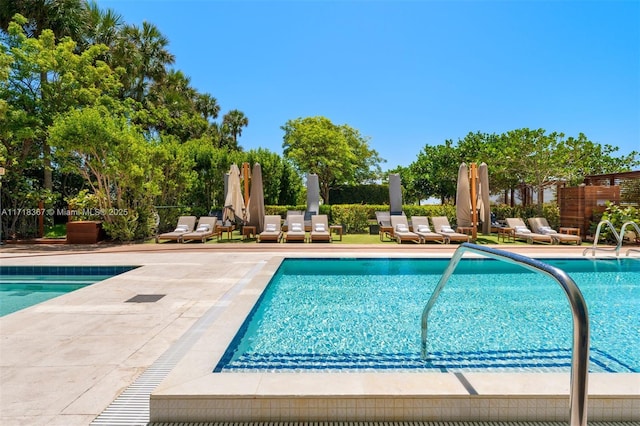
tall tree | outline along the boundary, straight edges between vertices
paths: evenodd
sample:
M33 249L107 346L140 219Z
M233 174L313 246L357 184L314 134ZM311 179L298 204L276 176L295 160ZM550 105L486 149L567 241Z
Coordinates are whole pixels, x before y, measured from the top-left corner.
M151 84L161 82L168 73L168 66L174 64L175 56L169 52L168 47L169 41L155 25L144 21L141 28L135 25L126 25L123 29L114 56L114 65L122 67L125 71L123 78L124 94L141 103L148 93Z
M358 131L347 125L335 125L327 118L319 116L289 120L282 128L285 133L283 140L284 156L291 160L300 173L317 173L320 186L320 193L325 203L329 204L329 190L333 187L340 185L361 183L376 175L379 170L379 162L382 161L377 152L369 147L367 138L362 137Z
M111 9L102 10L94 0L87 2L87 3L86 19L84 29L79 39L76 40L81 48L85 49L93 45L102 44L108 47L108 51L100 58L115 69L113 61L113 55L119 40L124 24L123 16Z
M25 191L32 197L44 197L51 194L52 180L47 180L47 171L51 172L49 165L50 158L45 154L49 146L48 128L58 116L69 110L101 102L111 102L118 88L118 83L110 68L96 58L107 50L105 46L94 46L83 52L77 54L76 44L68 37L57 43L51 30L45 30L36 38L28 38L22 29L25 19L17 14L16 21L9 25L7 36L0 47L11 60L8 76L0 81L0 98L6 101L7 119L0 122L0 133L5 135L2 140L7 150L7 165L12 177L22 176L29 181L11 183L22 190L12 193L15 203L25 202Z
M230 111L224 115L222 125L226 126L226 130L230 133L233 141L233 145L232 149L239 149L238 143L237 141L238 137L242 135L242 128L248 126L249 122L248 118L244 114L243 112L236 109Z
M82 0L3 0L0 4L0 26L5 33L9 33L9 27L17 13L23 17L17 21L22 28L22 34L30 38L39 38L45 30L52 31L55 40L65 37L70 37L77 40L84 29L84 19L86 15L86 3ZM43 161L43 184L45 189L51 191L53 187L51 159L51 148L46 138L39 140ZM43 71L39 74L40 86L45 86L50 75ZM39 90L39 95L43 104L47 104L49 100L45 98L47 92ZM47 125L52 123L48 121Z
M607 144L603 145L597 144L591 141L581 132L576 138L570 136L559 146L556 154L563 165L563 173L562 178L572 185L580 184L587 175L610 173L629 171L640 164L640 153L633 151L627 155L620 157L616 157L612 155L620 149Z
M154 148L135 127L131 126L127 119L113 114L104 106L96 106L71 111L60 118L50 130L51 136L67 166L81 174L97 198L100 209L104 212L103 225L110 236L116 240L128 241L148 237L151 228L152 206L153 197L159 193L158 184L163 175L158 165L153 164Z
M23 16L27 19L20 23L26 36L36 38L46 29L51 30L56 38L60 39L67 36L77 40L83 32L86 15L86 2L82 0L3 0L0 4L0 27L6 32L16 13Z
M452 200L455 196L457 175L461 159L460 153L458 149L451 140L446 140L444 144L435 146L427 145L421 150L416 161L410 164L409 168L412 179L408 184L410 184L410 193L419 196L419 199L427 199L431 197L435 197L439 198L443 204L448 200Z

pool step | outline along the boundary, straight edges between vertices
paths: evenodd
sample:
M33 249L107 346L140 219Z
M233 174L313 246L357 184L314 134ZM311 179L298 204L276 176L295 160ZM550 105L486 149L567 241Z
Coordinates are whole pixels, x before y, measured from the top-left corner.
M570 371L572 353L570 348L547 349L520 351L516 349L501 351L445 352L430 353L427 361L421 359L418 351L410 353L379 353L311 354L301 353L265 354L243 353L238 359L221 362L214 371L223 372L298 371L328 371L371 370L386 371L397 370L454 372L485 371L547 372ZM635 372L632 368L606 352L592 346L590 356L590 372Z

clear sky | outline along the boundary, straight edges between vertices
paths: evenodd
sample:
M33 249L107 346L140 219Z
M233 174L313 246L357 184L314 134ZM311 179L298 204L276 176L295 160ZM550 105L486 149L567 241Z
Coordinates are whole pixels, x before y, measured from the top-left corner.
M470 132L499 133L525 127L576 136L582 131L591 141L620 147L619 155L640 149L640 1L454 1L285 1L97 0L101 8L112 8L123 16L126 23L139 25L145 20L156 25L170 41L169 49L176 57L175 67L190 77L193 88L216 97L223 113L235 108L243 111L250 121L238 142L245 150L262 147L282 155L282 124L293 118L322 115L336 124L347 124L359 130L384 160L383 171L412 163L425 145L440 145L447 139L457 141Z

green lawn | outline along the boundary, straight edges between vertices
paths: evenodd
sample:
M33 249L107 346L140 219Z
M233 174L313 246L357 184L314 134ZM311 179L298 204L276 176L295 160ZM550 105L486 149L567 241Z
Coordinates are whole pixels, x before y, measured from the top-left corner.
M383 245L398 244L394 241L390 241L387 237L382 242L378 234L360 233L362 234L343 234L342 241L338 240L338 234L332 234L333 240L333 244L370 244ZM256 238L250 238L242 239L239 230L233 231L231 240L226 240L226 233L223 234L223 238L219 241L215 238L209 240L206 244L221 244L232 243L255 244ZM479 244L504 244L505 246L522 245L527 244L523 241L508 242L498 241L498 234L485 235L478 233L476 243ZM146 243L156 243L153 238L146 241ZM164 240L159 243L163 243L176 244L173 242ZM588 244L583 241L583 245ZM537 244L540 245L549 245L547 244ZM269 245L265 242L265 246ZM198 243L190 243L193 244L200 244ZM433 244L438 245L435 243L428 243ZM458 245L454 243L453 245Z
M47 226L45 227L44 232L44 238L62 238L66 236L66 225L64 224L57 224L59 225Z

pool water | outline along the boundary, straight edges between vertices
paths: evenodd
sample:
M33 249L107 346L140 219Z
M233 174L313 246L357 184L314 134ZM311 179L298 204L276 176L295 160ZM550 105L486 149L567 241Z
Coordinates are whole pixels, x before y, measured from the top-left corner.
M71 292L135 268L128 266L104 266L78 267L72 266L2 266L0 270L0 317L9 314Z
M449 261L432 259L287 259L282 264L214 371L386 370L460 371L566 371L571 365L572 319L568 300L559 285L552 279L503 262L485 259L465 259L461 261L431 312L429 319L428 359L420 359L422 311ZM640 261L635 259L595 260L544 260L566 271L578 284L588 305L591 331L590 370L604 372L640 372Z

